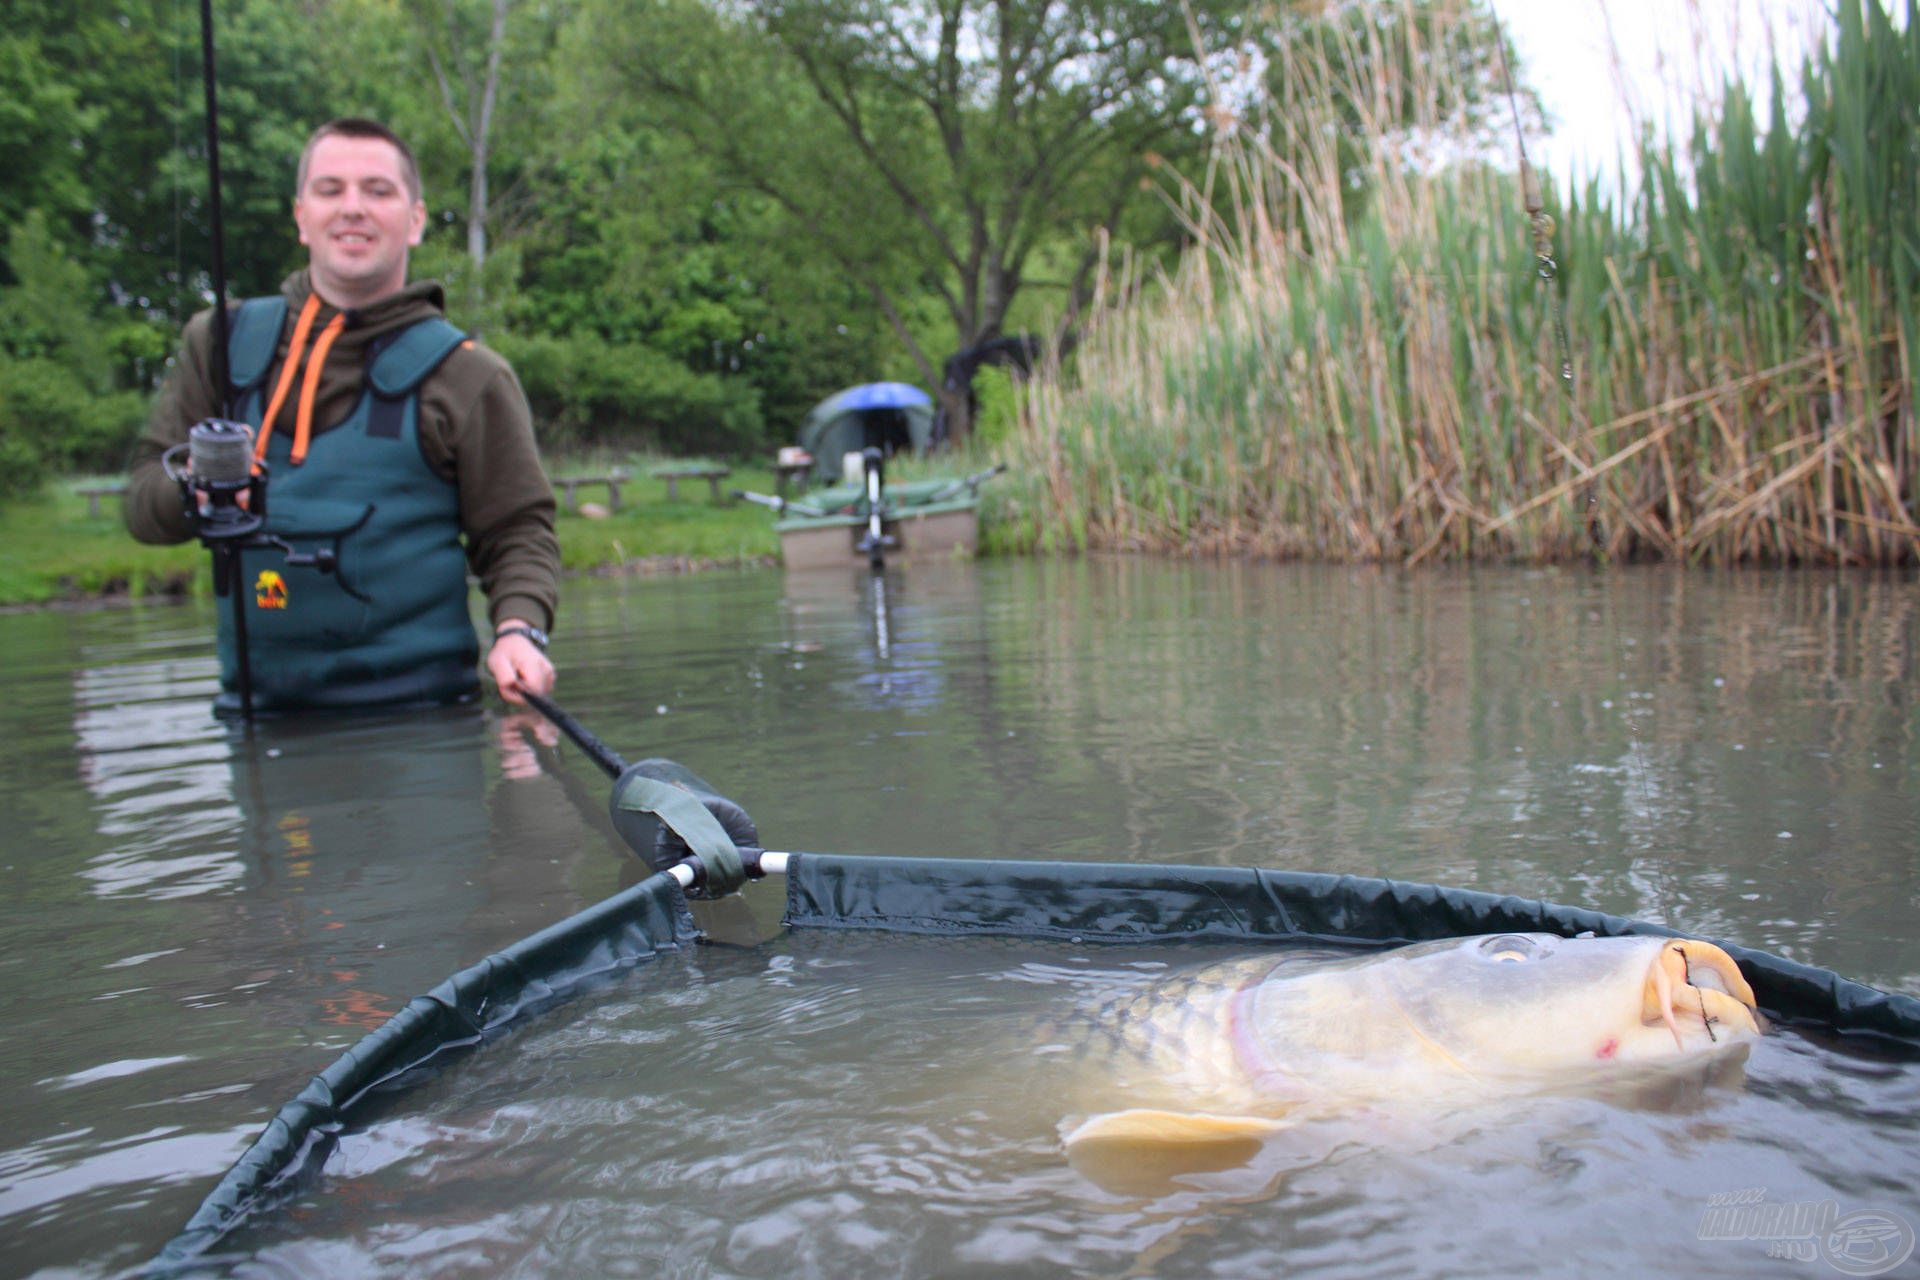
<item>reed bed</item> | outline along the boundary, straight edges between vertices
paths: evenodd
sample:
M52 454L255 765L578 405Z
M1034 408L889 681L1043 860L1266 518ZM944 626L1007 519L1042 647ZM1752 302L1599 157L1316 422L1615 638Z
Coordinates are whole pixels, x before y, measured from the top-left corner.
M1449 122L1464 92L1429 23L1387 20L1293 52L1268 110L1222 137L1209 172L1171 185L1194 240L1172 275L1150 277L1121 254L1108 264L1104 304L1069 364L1030 383L1019 428L1002 450L1016 477L999 498L1001 545L1408 562L1477 559L1892 564L1920 562L1914 381L1920 244L1920 26L1895 22L1880 0L1842 0L1830 41L1796 70L1805 117L1790 113L1786 71L1777 70L1764 117L1740 83L1680 141L1644 148L1632 186L1545 192L1558 273L1543 282L1517 177L1488 161L1488 135ZM1330 107L1338 83L1363 128L1357 149ZM1551 292L1564 307L1574 378L1563 380Z

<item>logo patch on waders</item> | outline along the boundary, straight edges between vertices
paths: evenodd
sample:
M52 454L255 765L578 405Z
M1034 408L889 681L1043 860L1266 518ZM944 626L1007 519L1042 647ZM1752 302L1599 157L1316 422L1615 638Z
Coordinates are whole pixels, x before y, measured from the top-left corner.
M256 606L262 609L286 609L288 602L287 586L281 576L276 570L266 569L258 574L254 587Z

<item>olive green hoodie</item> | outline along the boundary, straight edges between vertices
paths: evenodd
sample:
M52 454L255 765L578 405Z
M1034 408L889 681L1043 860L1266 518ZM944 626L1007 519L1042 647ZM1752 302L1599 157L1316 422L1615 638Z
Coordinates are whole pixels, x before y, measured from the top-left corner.
M423 457L434 471L456 484L469 567L487 596L492 623L516 618L551 630L557 606L560 557L554 528L555 502L539 460L526 399L510 367L499 355L475 343L456 350L423 384L419 393L419 437ZM145 435L135 447L125 511L128 530L139 542L176 544L193 536L176 486L164 473L159 458L169 448L184 441L194 423L226 412L211 382L212 311L197 314L185 328L181 352L156 401ZM362 394L366 346L381 335L443 312L445 292L437 282L421 281L353 313L329 352L317 386L312 422L317 435L348 418ZM311 292L306 270L291 274L281 287L292 314L298 312ZM273 431L293 434L302 372L276 419ZM269 375L269 395L286 357L291 332L283 332ZM313 325L316 334L338 310L323 302Z

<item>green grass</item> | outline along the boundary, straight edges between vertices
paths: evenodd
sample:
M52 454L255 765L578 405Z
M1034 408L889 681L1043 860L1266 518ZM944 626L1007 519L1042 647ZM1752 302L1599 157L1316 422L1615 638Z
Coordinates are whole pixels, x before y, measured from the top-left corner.
M621 509L599 520L568 513L563 498L557 524L564 568L569 572L599 571L660 562L752 563L777 557L779 547L770 510L744 502L713 503L706 481L679 481L677 501L666 500L666 481L650 478L646 472L671 460L657 458L593 461L591 465L563 461L552 468L555 475L604 474L610 465L621 465L630 476L621 489ZM770 468L735 467L732 475L720 483L723 494L738 489L772 494L775 483ZM607 505L604 488L582 487L578 500Z
M0 543L7 551L0 559L0 607L120 595L144 596L208 590L205 553L196 546L152 547L133 542L123 526L118 499L102 498L100 516L88 516L86 499L73 492L75 487L96 478L80 477L48 483L37 495L0 502Z

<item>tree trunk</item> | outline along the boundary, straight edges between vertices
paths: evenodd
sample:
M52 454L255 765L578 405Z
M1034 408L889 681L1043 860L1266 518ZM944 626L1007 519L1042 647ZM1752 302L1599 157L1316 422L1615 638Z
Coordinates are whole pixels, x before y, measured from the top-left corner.
M474 270L474 293L476 316L485 315L485 266L488 246L490 130L497 98L509 0L493 0L485 77L477 113L469 138L472 165L470 184L468 251Z
M937 400L945 425L945 442L954 446L962 445L971 435L973 425L970 384L964 382L957 386L942 385L937 391Z
M468 252L475 269L476 280L483 279L487 250L488 197L487 150L484 141L475 148L472 160L473 169L470 184L468 232Z
M473 306L472 329L477 335L485 307L485 266L488 253L490 130L499 95L500 77L510 0L491 0L491 18L483 76L477 86L467 70L471 63L460 56L457 39L450 56L464 92L464 106L437 47L428 14L422 17L427 56L455 131L468 148L470 163L467 248L473 271L471 299Z

